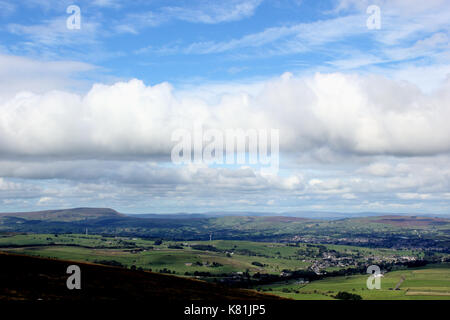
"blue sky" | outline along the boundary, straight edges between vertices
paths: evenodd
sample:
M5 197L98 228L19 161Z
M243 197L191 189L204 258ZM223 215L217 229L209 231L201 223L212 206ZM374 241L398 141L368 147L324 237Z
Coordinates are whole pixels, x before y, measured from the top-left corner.
M311 21L320 14L313 6L314 2L301 6L295 3L251 1L230 1L220 5L206 1L138 1L130 3L114 1L81 1L77 3L81 9L82 21L80 30L66 30L65 23L68 16L64 9L73 2L57 1L53 2L25 2L20 6L14 6L10 13L4 15L4 26L2 34L3 43L7 52L35 57L44 57L57 59L80 60L101 68L107 75L112 73L114 77L129 78L137 77L147 82L179 81L203 78L225 80L243 76L238 74L245 71L246 76L256 76L280 73L280 61L286 69L297 63L298 57L292 58L272 57L271 62L267 63L270 54L253 59L255 53L262 54L259 48L250 43L243 43L235 49L226 49L228 43L241 40L247 35L256 35L271 28L279 28ZM216 45L223 46L212 53L206 53ZM272 46L268 42L267 51Z
M294 1L271 0L224 1L219 4L213 1L77 1L1 1L0 6L2 13L2 52L46 61L53 60L81 61L94 67L93 74L84 76L91 80L107 80L138 78L148 83L157 83L165 81L176 83L199 80L206 81L227 81L245 78L275 76L286 71L293 72L310 72L380 68L397 69L403 67L405 63L428 66L440 59L439 54L445 52L445 38L437 38L430 44L417 45L417 41L446 31L448 26L446 13L436 9L446 5L441 1L430 1L438 4L424 8L426 15L413 9L417 4L408 4L404 1L379 2L382 17L381 30L369 30L365 24L370 15L366 13L367 5L378 2L350 1ZM81 29L67 30L66 21L70 14L66 13L67 6L74 4L80 7L81 15ZM441 19L433 19L438 11Z
M0 211L28 210L80 206L105 206L128 212L161 212L234 210L283 212L296 210L418 212L448 213L450 194L450 133L447 119L450 115L450 40L450 5L444 0L417 1L295 0L154 1L90 0L71 1L41 0L0 1ZM280 171L274 176L261 174L258 167L197 165L175 166L170 162L171 134L181 127L190 129L198 120L211 129L277 129L280 133ZM70 5L79 6L81 16L80 29L67 29L67 20L73 14L65 12ZM367 8L374 5L380 10L380 28L369 28L367 22L374 13Z

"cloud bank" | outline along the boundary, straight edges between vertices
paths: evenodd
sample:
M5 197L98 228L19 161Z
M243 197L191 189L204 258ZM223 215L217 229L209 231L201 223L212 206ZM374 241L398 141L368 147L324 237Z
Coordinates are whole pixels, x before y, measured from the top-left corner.
M92 159L112 159L123 156L132 157L152 157L168 155L174 144L171 140L171 133L178 128L192 129L195 122L201 122L205 127L222 130L238 128L247 129L280 129L280 152L295 154L321 148L327 148L335 152L363 155L419 156L444 154L450 152L450 81L443 83L440 89L428 95L409 82L392 80L379 76L365 76L339 73L323 74L302 78L286 74L261 84L261 89L257 93L239 92L219 94L214 104L203 98L200 91L196 96L180 94L167 82L148 86L136 79L110 85L96 84L84 95L63 91L51 91L39 94L22 92L0 104L0 152L3 157L32 157L37 156L55 158L82 157Z

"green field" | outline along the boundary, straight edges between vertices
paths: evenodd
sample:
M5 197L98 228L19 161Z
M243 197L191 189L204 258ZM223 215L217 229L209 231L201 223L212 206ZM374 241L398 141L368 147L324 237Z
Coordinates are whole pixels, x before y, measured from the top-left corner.
M181 242L165 241L160 245L154 245L154 241L124 238L108 238L95 235L60 235L56 237L51 234L35 234L31 235L18 235L0 238L0 247L3 251L7 251L45 257L93 262L114 260L127 267L135 266L156 271L165 268L182 275L186 272L208 272L215 274L234 272L243 272L247 270L252 273L257 272L278 273L284 269L298 270L307 268L309 263L301 261L298 257L293 258L298 248L273 243L260 243L240 241L197 241ZM192 245L213 245L219 252L192 249ZM251 263L256 261L266 266L258 267ZM181 246L183 249L171 249L170 246ZM212 266L214 262L218 266ZM12 248L7 246L17 246Z
M56 236L52 234L29 234L0 237L0 250L53 258L94 262L114 260L126 267L134 266L155 271L165 268L180 275L197 271L216 274L247 271L251 274L258 272L262 273L279 274L283 269L294 270L306 270L313 262L321 260L318 245L299 244L295 246L282 243L276 243L230 240L200 241L189 241L183 242L165 241L160 245L155 245L153 241L136 238L106 237L95 235L63 234ZM350 257L355 257L355 261L364 261L364 257L368 256L389 258L402 255L417 256L421 254L406 250L395 250L379 248L373 249L350 246L324 245L322 247ZM214 247L218 251L200 250L193 249L194 245L208 245ZM330 267L323 270L331 271L340 268ZM180 247L174 250L171 246ZM251 264L256 262L262 265Z
M329 300L340 291L343 291L359 295L365 300L425 300L429 299L436 300L450 300L450 264L441 264L418 268L388 272L381 279L381 289L375 289L371 290L367 289L366 283L368 276L362 275L358 275L343 277L335 277L311 282L307 284L300 284L295 281L291 281L288 283L280 283L258 287L259 290L265 291L285 297L301 300L320 300L324 299ZM393 290L400 281L403 276L405 279L397 290Z

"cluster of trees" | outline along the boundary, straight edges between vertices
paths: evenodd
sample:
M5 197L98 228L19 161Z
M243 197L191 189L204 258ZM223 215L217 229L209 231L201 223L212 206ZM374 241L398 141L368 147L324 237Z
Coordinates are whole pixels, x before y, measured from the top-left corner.
M115 260L94 260L94 263L96 263L104 265L120 267L126 267L121 263Z
M345 291L343 292L339 292L334 296L336 299L345 300L362 300L362 298L360 295L346 292Z
M322 277L321 275L317 275L315 272L307 270L297 270L293 271L286 269L283 270L284 275L266 274L262 274L258 272L253 275L253 279L255 279L258 284L266 284L294 279L300 279L300 278L308 280L308 281L321 279Z
M197 245L192 245L191 247L192 249L206 251L218 252L221 250L219 250L215 247L211 245L205 245L199 244Z
M176 271L170 270L166 268L162 268L164 269L160 269L158 272L160 273L171 274L176 274Z
M197 261L192 265L199 266L205 266L203 265L207 266L215 268L215 267L219 267L223 266L223 264L216 262L212 262L211 264L208 260L205 264L199 261Z
M264 267L265 265L257 261L254 261L250 264L260 267Z
M169 245L168 248L171 249L184 249L183 246L177 245Z
M216 262L214 262L209 266L214 267L219 267L223 266L223 264Z

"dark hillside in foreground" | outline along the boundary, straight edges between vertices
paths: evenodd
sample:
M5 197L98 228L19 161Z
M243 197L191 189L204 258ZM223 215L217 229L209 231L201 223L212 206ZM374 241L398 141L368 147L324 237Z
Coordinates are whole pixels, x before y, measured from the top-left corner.
M181 301L200 300L204 301L241 300L280 300L276 296L260 294L252 291L228 288L200 281L149 272L135 271L122 268L59 260L39 258L21 255L9 254L0 252L0 300L78 300L82 301L103 300L130 300L134 301L169 300ZM67 266L77 264L81 270L81 290L69 290L66 286L66 280L70 275L66 273Z

